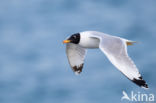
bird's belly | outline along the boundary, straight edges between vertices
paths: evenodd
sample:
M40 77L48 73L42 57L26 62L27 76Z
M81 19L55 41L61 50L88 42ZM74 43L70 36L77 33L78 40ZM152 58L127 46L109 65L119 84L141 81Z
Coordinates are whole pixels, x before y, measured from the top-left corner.
M85 48L91 48L89 49L99 48L99 43L100 43L99 39L94 38L90 38L86 40L82 43L80 45Z

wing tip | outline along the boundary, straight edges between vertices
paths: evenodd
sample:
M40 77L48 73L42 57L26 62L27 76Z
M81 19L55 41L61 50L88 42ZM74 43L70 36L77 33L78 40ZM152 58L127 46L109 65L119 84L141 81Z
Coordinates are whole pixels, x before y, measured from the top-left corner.
M148 85L146 84L145 80L142 79L142 77L139 77L139 79L135 79L135 77L132 81L139 86L145 89L148 89Z
M83 66L84 64L79 65L81 66L74 66L72 67L74 72L75 72L76 75L79 75L82 71Z

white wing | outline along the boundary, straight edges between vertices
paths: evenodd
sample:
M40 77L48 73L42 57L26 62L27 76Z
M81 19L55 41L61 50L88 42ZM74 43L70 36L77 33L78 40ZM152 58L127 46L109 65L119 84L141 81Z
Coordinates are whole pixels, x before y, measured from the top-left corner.
M94 37L100 39L100 42L99 47L104 54L105 54L112 64L122 72L127 78L131 80L138 85L142 87L148 88L147 84L146 83L142 78L137 68L134 63L130 58L127 53L127 48L126 39L122 39L118 37L106 35L102 35L98 33L97 35L93 35L90 37Z
M86 49L79 46L79 45L71 43L68 43L66 46L66 51L69 63L72 68L73 71L77 74L81 73L82 71L82 67L83 69L84 62L86 51Z

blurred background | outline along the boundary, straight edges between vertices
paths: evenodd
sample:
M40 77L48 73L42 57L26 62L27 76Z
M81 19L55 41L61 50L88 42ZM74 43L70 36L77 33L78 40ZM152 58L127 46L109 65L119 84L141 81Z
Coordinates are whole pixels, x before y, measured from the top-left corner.
M6 0L0 0L0 103L101 103L128 102L126 101L121 101L122 93L124 89L129 95L131 91L145 93L154 93L156 95L156 51L156 1L154 0L80 0ZM145 90L137 86L120 73L108 60L104 54L98 49L88 51L83 71L78 77L72 71L68 63L65 51L65 46L61 41L71 34L87 30L91 30L103 32L116 36L118 36L139 42L133 46L128 46L128 51L130 56L134 61L139 69L143 77L147 82L149 86L150 90Z

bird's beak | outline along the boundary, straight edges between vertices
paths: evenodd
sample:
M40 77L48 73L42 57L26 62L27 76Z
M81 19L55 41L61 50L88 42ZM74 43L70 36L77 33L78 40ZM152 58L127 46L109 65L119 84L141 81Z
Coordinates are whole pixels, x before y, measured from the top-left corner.
M69 40L65 40L64 39L63 44L72 42Z

